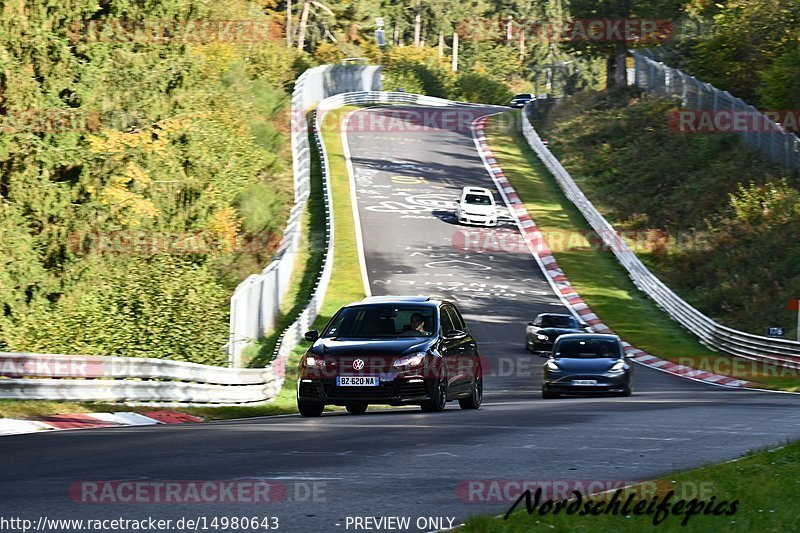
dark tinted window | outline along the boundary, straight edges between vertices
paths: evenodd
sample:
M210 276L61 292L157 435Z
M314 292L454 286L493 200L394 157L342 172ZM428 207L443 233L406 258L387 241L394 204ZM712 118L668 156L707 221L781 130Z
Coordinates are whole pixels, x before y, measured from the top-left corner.
M332 337L365 338L400 336L431 336L434 325L434 308L430 307L407 305L386 304L350 307L341 310L324 332L323 337L328 338ZM412 326L420 324L421 317L422 332Z
M465 198L465 202L469 204L480 205L491 205L491 199L489 196L485 195L471 194L467 194Z
M555 358L615 358L622 357L622 352L621 347L618 341L611 339L560 339L557 343L554 349Z
M443 306L440 310L440 321L442 332L446 333L451 330L456 328L455 327L446 309L446 306Z
M460 314L456 308L451 306L446 306L451 316L453 324L455 328L466 332L467 329L463 319Z
M573 317L567 316L544 316L541 323L542 327L553 327L574 328L578 328L579 326L577 322Z

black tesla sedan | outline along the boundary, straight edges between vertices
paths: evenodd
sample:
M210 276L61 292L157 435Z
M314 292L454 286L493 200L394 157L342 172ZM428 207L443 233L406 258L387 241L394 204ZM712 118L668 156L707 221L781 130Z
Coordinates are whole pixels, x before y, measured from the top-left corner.
M633 390L633 383L632 379L633 367L627 360L630 356L626 356L620 339L614 335L584 333L562 335L556 341L552 352L545 363L542 368L542 398L553 398L563 394L612 393L623 396L629 396Z
M363 414L370 404L420 405L423 411L434 412L443 410L448 401L457 400L463 409L477 409L481 406L483 390L482 370L477 345L456 306L451 302L423 297L372 297L344 307L333 316L321 334L316 330L305 333L306 339L314 343L300 361L296 403L302 416L312 417L321 415L325 405L341 405L353 414Z
M551 351L555 340L561 335L573 333L583 333L587 332L588 325L578 320L571 315L567 314L541 313L534 320L526 325L525 344L526 349L534 352Z

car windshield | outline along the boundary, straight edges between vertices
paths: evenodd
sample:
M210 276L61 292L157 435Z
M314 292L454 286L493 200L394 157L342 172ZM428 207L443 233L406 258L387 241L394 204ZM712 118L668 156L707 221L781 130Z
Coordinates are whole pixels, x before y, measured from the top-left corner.
M323 334L323 338L341 337L350 338L407 337L428 337L434 334L434 307L391 304L378 305L358 306L342 309L335 317Z
M562 339L557 345L554 351L556 358L618 358L622 356L619 343L615 340L603 339Z
M529 93L520 93L522 94L517 94L515 97L515 99L528 99L532 98L532 95Z
M578 326L577 321L573 317L567 316L543 316L541 323L542 327L551 328L555 327L558 328L577 328Z
M467 194L464 201L468 204L479 205L491 205L491 199L488 195L472 194Z

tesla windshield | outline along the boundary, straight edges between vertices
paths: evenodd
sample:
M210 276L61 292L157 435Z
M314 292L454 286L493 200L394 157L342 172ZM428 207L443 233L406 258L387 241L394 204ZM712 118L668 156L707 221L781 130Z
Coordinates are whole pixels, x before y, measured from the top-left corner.
M434 308L419 306L389 305L369 305L343 308L323 334L324 338L336 337L357 338L394 337L400 336L425 337L433 335L434 324Z
M555 358L618 358L622 356L619 343L615 340L605 339L570 339L559 342L555 350Z

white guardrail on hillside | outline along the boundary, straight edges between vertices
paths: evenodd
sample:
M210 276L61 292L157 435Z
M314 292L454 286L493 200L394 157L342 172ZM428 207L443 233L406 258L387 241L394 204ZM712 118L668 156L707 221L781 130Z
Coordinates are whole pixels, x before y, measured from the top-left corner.
M717 323L693 307L677 295L646 268L615 230L586 197L567 171L544 144L528 119L527 105L522 114L522 124L523 134L528 143L552 174L567 197L579 210L587 221L613 252L639 289L645 293L676 321L697 336L701 342L710 347L743 358L768 362L793 368L800 368L800 342L755 335L733 329Z
M227 346L230 366L241 367L243 363L242 352L250 344L274 329L280 310L281 304L288 291L297 252L301 245L302 231L302 219L310 192L311 155L306 120L307 113L327 97L346 92L375 90L380 88L380 66L356 66L324 65L307 70L297 79L292 96L290 122L293 165L294 201L281 243L273 261L259 274L250 276L237 287L231 299L230 324L230 338ZM292 342L289 336L285 342Z
M328 222L327 232L328 244L322 270L315 286L313 298L297 319L282 334L272 362L264 369L227 368L148 358L136 358L50 354L0 353L0 399L26 399L212 405L258 403L273 400L283 385L288 357L318 316L332 272L334 244L333 239L333 218L330 212L330 191L328 162L324 146L317 137L318 147L322 156L325 205ZM411 94L371 91L360 91L331 96L320 101L315 119L317 132L326 112L345 105L393 103L438 106L462 104L442 99ZM309 197L310 153L304 121L299 121L298 128L303 134L293 132L297 194L304 201ZM262 313L264 308L260 300L252 296L250 302ZM279 282L269 282L269 288L277 286ZM243 306L238 310L243 313L247 308Z

